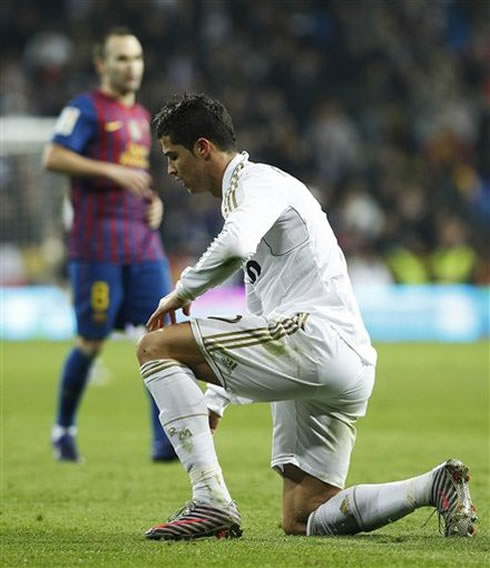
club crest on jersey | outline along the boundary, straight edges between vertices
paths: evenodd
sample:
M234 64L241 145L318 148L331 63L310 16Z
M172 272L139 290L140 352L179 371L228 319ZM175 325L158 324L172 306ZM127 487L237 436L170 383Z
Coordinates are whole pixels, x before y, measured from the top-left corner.
M142 139L143 135L143 130L138 120L129 120L128 124L129 132L131 139L137 141Z

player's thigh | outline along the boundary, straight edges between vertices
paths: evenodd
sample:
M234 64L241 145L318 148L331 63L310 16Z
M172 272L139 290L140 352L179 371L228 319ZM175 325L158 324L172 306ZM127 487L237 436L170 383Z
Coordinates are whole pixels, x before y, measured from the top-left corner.
M300 315L273 320L264 317L251 315L233 317L213 316L206 318L195 318L191 320L193 333L204 357L223 387L233 394L244 396L256 401L280 400L297 396L314 370L307 360L301 357L296 343L290 340L291 336L300 332L302 321Z
M124 328L126 324L140 325L144 324L156 308L160 299L171 291L172 287L169 264L167 259L163 259L156 261L148 261L124 267L123 275L124 291L124 296L120 311L118 315L118 327Z
M138 342L137 355L140 365L152 362L152 365L147 368L153 371L157 368L159 364L166 365L169 360L174 360L190 368L198 379L218 385L220 384L215 375L204 358L191 330L190 324L187 322L169 326L159 330L145 334ZM162 363L155 363L158 361Z
M340 488L344 487L350 464L351 455L356 437L356 416L330 408L327 403L320 401L291 400L272 403L273 433L273 442L271 467L283 475L286 465L290 464L324 483Z
M298 534L305 530L305 517L321 503L326 501L345 486L356 436L356 422L359 417L364 416L374 381L374 367L370 365L363 365L363 370L355 389L351 389L342 397L331 401L327 389L325 397L320 389L318 399L307 400L301 399L276 402L271 405L273 422L273 444L271 466L284 477L283 507L283 525L286 531Z
M309 326L309 314L299 313L294 315L275 318L250 315L245 316L196 318L191 321L193 332L204 356L223 386L231 393L257 401L268 402L291 399L313 399L328 395L333 401L358 381L362 366L361 359L334 334L326 347L324 336L318 334L316 325Z
M70 261L69 271L73 292L73 301L76 318L78 335L86 339L95 340L104 339L111 333L115 326L115 322L122 302L123 292L120 267L111 263L82 261Z

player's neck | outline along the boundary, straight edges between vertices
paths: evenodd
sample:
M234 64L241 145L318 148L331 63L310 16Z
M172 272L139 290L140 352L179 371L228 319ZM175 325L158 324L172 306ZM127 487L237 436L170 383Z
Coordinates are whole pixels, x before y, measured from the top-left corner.
M224 174L228 166L233 159L237 154L237 152L219 152L215 158L215 172L213 188L211 192L215 197L222 198L222 187Z
M121 104L129 107L135 105L136 96L134 92L129 92L124 94L114 90L110 86L102 84L99 90L106 95L114 99Z

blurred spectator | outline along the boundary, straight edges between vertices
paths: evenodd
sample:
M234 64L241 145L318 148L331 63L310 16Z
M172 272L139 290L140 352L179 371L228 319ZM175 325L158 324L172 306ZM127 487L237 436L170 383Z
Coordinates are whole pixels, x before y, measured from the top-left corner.
M362 156L360 144L360 136L358 128L354 122L344 111L340 102L327 101L320 104L313 112L310 136L315 155L315 161L314 165L327 179L331 183L340 183L348 173L361 171L362 166Z
M386 2L377 0L284 0L256 3L251 11L249 0L83 0L53 0L41 8L37 0L5 0L0 3L0 40L4 56L0 64L0 107L2 114L26 113L57 116L65 100L96 79L88 62L92 41L109 25L129 25L143 41L147 67L141 99L154 113L172 92L201 89L223 100L235 118L240 147L248 150L255 161L268 161L310 181L341 240L356 278L384 282L392 278L399 282L489 282L490 168L490 1L464 0ZM219 231L222 222L217 203L209 200L191 206L186 194L169 180L159 160L154 176L156 187L162 188L166 206L164 237L176 265L200 254L205 243ZM2 202L12 208L12 200L3 193Z
M440 283L467 283L472 281L474 276L477 264L477 256L475 250L467 243L467 231L463 222L457 216L442 216L438 224L437 243L435 249L431 254L430 263L430 267L433 281Z
M353 286L385 286L393 283L394 279L383 258L377 253L373 247L369 246L365 246L359 253L352 253L349 259L349 273Z
M426 284L430 282L430 274L427 265L427 248L422 240L414 233L408 235L395 246L388 250L385 256L387 264L391 271L396 282L402 284Z

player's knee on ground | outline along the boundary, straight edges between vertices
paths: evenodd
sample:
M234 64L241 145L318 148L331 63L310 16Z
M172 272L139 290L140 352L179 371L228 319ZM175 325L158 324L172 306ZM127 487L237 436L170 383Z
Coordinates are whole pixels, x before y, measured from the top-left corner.
M82 337L78 337L76 343L78 348L83 352L85 356L93 358L97 356L100 352L103 344L103 340L95 340L87 339Z
M283 481L282 526L285 533L289 535L305 535L308 519L311 513L338 493L340 489L316 478L303 471L298 467L292 464L285 464L282 471Z
M141 365L149 361L160 359L167 359L172 358L169 342L167 341L166 330L160 330L147 333L140 338L137 345L137 357L140 364Z
M306 521L299 519L289 515L283 515L281 526L286 535L306 535Z

